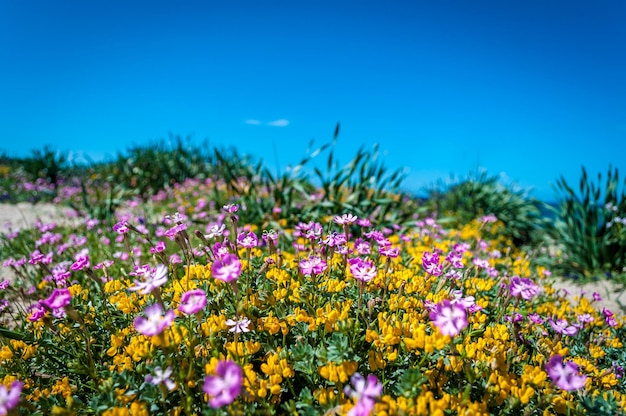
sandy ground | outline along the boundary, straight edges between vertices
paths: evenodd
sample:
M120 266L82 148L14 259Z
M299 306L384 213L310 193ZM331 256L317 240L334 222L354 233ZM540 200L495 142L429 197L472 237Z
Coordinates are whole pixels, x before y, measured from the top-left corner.
M70 209L61 208L52 204L38 204L20 203L18 204L0 204L0 232L5 232L9 229L26 228L34 225L39 220L43 222L58 222L67 224L76 223L78 220ZM594 292L600 293L603 301L594 303L600 310L605 307L614 312L624 313L619 304L626 305L626 293L622 287L608 281L601 281L580 285L570 281L566 281L556 278L553 286L573 302L576 297L584 294L590 299ZM0 266L0 275L3 279L6 275L4 270Z
M17 204L0 204L0 232L4 232L9 229L19 229L31 227L39 220L44 223L55 222L65 223L65 224L78 221L72 209L66 208L61 208L53 204L45 203L41 204L19 203Z

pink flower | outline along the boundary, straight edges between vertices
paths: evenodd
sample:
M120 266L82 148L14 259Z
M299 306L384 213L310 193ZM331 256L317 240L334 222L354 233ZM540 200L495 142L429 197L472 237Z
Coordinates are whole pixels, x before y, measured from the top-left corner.
M171 325L175 317L175 312L169 309L164 316L161 304L154 304L145 308L144 312L145 318L141 316L137 316L134 321L134 326L137 331L143 335L148 336L153 336L161 334L165 329Z
M313 255L306 259L302 259L299 264L300 269L303 275L309 275L314 274L318 275L323 273L326 269L327 265L325 261L319 256Z
M349 264L350 271L353 277L358 280L364 282L368 282L375 278L377 274L377 270L375 266L372 261L357 258L350 261L350 266Z
M144 280L138 279L134 281L134 286L128 288L128 290L135 291L139 291L140 294L147 295L167 282L168 276L168 268L160 263L156 268L152 269L147 265L135 269L135 275L143 278Z
M532 299L539 291L540 287L534 283L531 279L527 278L521 278L517 276L511 278L509 289L512 296L517 297L521 297L526 300Z
M83 269L89 267L89 258L87 254L80 254L76 256L76 260L70 267L72 271L78 271Z
M245 248L252 248L257 247L258 243L258 238L255 233L251 231L246 233L247 232L243 231L237 236L237 243L241 246Z
M571 391L579 389L584 387L587 377L579 374L579 369L577 364L570 361L564 364L562 355L553 355L545 365L546 371L555 384L562 390Z
M248 332L250 331L249 326L251 322L247 317L244 317L236 321L232 319L229 319L225 321L226 325L231 327L229 330L229 332L239 333L244 332Z
M71 302L71 295L69 289L54 289L51 295L45 300L41 302L45 307L51 310L63 308Z
M218 408L232 403L241 392L243 379L243 372L240 366L234 362L229 360L225 360L218 363L215 376L207 376L204 381L203 388L204 393L210 396L209 403L211 407Z
M176 387L175 383L170 379L173 371L171 367L168 367L164 370L161 369L161 367L156 367L153 375L150 374L145 376L145 382L150 384L157 385L164 385L169 391L173 391Z
M197 289L189 291L182 294L181 299L178 310L184 313L189 315L194 314L200 311L205 307L207 303L207 299L206 294L203 289Z
M563 334L570 336L574 335L578 332L579 328L575 326L569 324L567 320L563 319L559 319L555 322L551 317L548 321L553 329L558 333Z
M351 376L352 387L348 385L344 389L344 393L348 396L356 400L355 406L348 412L348 416L369 416L374 409L375 401L381 395L383 387L375 375L372 374L368 375L367 380L358 372Z
M117 223L113 226L113 230L119 234L125 234L129 232L129 228L127 223L126 221L122 221Z
M242 267L240 260L238 259L236 255L228 253L224 255L220 258L216 260L213 264L211 268L212 274L214 278L225 282L229 282L237 280L241 273Z
M453 337L460 333L462 329L468 326L466 311L464 307L457 303L453 304L448 300L444 300L436 305L429 315L430 319L443 335L448 335Z
M341 216L335 216L334 218L334 222L339 225L349 225L355 222L358 218L358 217L352 214L344 214Z
M432 253L428 252L424 252L422 259L422 264L425 271L430 274L434 276L440 276L443 272L443 266L439 262L440 258L437 252Z
M14 381L8 389L4 384L0 385L0 415L7 415L10 410L14 409L18 405L23 385L23 383L19 381Z
M158 241L155 246L155 247L150 248L150 252L153 254L164 251L166 247L166 243L162 241Z

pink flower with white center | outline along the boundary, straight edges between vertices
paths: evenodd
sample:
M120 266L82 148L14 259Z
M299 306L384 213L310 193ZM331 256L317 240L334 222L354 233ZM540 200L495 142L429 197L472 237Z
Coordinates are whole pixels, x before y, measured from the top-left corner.
M216 242L213 246L212 250L214 255L216 258L220 258L226 255L230 254L230 252L226 244L227 240L224 243L224 244L220 242Z
M182 294L181 299L178 310L184 313L189 315L197 313L201 311L205 307L207 303L207 299L205 291L201 289L194 289L186 292Z
M490 215L484 216L482 218L482 222L487 223L493 223L498 221L497 217L493 214L488 214Z
M347 385L344 389L345 395L355 400L356 401L355 406L350 409L347 416L367 416L371 415L375 405L376 399L380 397L383 387L375 375L372 374L368 375L367 380L358 372L352 375L351 380L352 386Z
M128 288L128 290L134 291L138 291L140 294L145 295L149 294L153 291L166 283L168 279L168 268L160 263L155 269L151 269L146 264L144 267L144 272L141 280L138 279L134 281L134 286Z
M140 333L145 336L155 336L161 334L164 330L170 326L175 318L175 311L169 310L163 315L163 310L160 304L154 304L145 308L144 313L145 317L137 316L134 320L134 328Z
M383 246L379 247L379 254L383 256L391 258L395 258L399 256L400 250L399 248L390 246Z
M303 275L310 275L314 274L318 275L323 273L327 269L327 264L321 257L316 255L313 255L306 259L302 259L299 264L299 268Z
M222 236L226 227L225 224L211 224L207 229L207 233L204 237L208 240L219 236Z
M453 265L453 267L458 268L463 268L464 266L463 262L462 261L462 253L456 251L452 251L450 252L449 252L445 259L445 260Z
M473 296L469 296L464 298L461 290L456 290L452 292L452 293L454 297L451 301L452 305L457 303L467 309L468 308L475 304L475 297Z
M528 315L528 319L532 322L536 324L541 325L544 321L542 317L536 313L532 313Z
M241 392L243 380L243 372L240 366L234 362L229 360L225 360L218 362L216 369L216 375L212 376L208 376L204 379L203 388L203 392L210 396L209 403L211 407L215 409L232 403Z
M423 253L422 263L423 267L426 272L434 276L440 276L443 272L443 265L439 263L440 258L437 252L432 253L428 252Z
M453 304L448 300L444 300L436 305L429 315L429 317L435 326L438 328L442 335L447 335L453 337L459 334L462 330L468 326L467 316L465 308L459 304Z
M13 381L9 389L3 384L0 385L0 416L7 415L11 410L16 408L19 402L20 396L22 390L23 384L21 381Z
M149 374L145 376L145 382L150 384L157 385L163 385L168 389L166 390L172 391L176 388L176 384L170 379L173 371L171 367L167 367L164 371L160 367L156 367L154 371L154 375Z
M157 253L162 252L164 251L166 247L166 243L162 241L158 241L155 246L150 248L150 252L153 254Z
M255 233L251 231L246 233L245 231L241 231L237 237L237 242L241 247L248 248L253 248L257 247L258 243L258 238Z
M562 356L557 354L551 357L545 365L546 372L552 380L561 390L572 391L580 389L584 387L587 379L587 376L579 374L579 368L577 364L571 361L564 363Z
M224 205L223 208L226 212L231 213L235 213L239 210L239 206L236 204L226 204L228 205Z
M352 214L342 214L344 215L334 217L334 222L339 225L349 225L355 222L358 218L358 217Z
M366 255L371 253L371 248L370 243L366 241L361 238L357 238L354 244L354 248L357 254L362 255Z
M539 293L540 287L534 283L531 279L527 278L521 278L517 276L511 278L509 289L512 296L516 297L520 297L525 300L529 300Z
M357 221L357 225L364 228L370 227L372 225L370 220L366 218L359 218Z
M244 332L246 333L250 331L249 326L251 322L247 317L244 317L237 320L229 319L225 321L226 325L231 327L230 329L229 327L229 332L240 333Z
M72 271L77 271L82 270L85 268L89 267L89 258L87 253L80 253L76 256L75 260L76 260L70 267Z
M42 301L42 305L51 310L59 309L63 308L68 305L71 301L71 295L69 289L58 289L57 287L47 299Z
M335 233L337 232L332 232L326 236L322 241L322 243L330 247L333 247L344 244L346 243L346 239L345 234Z
M353 259L350 263L349 267L351 273L354 278L360 281L365 282L369 282L377 276L377 271L376 267L372 261L364 259Z
M560 334L571 336L575 335L579 330L578 326L570 325L568 321L564 319L559 319L555 321L550 317L548 321L554 330L554 331Z
M113 227L112 226L113 230L119 234L125 234L129 232L129 228L127 223L126 221L123 221L116 223Z
M486 269L490 267L488 260L486 260L478 258L474 258L472 261L472 262L475 266L479 268Z
M234 281L238 279L241 273L242 269L242 265L240 261L235 254L228 254L224 255L220 258L216 260L213 264L211 268L212 274L214 278L225 282L229 282Z

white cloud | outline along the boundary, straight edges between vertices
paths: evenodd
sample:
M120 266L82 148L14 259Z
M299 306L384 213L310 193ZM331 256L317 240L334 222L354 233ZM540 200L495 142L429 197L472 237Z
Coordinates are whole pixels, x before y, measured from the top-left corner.
M285 119L279 119L267 123L267 125L271 126L280 127L284 127L289 125L289 121Z
M259 125L262 123L258 120L253 119L249 119L245 121L245 124L255 125Z

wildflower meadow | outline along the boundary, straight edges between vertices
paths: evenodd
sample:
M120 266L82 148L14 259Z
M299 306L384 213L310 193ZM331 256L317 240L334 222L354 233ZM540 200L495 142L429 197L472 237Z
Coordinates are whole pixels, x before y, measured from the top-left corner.
M44 218L24 227L7 226L2 230L0 252L3 279L0 283L0 415L352 415L626 415L625 349L626 332L623 311L598 308L603 293L583 293L572 301L551 286L556 275L579 279L620 279L624 272L626 199L616 171L610 170L607 184L585 180L580 193L561 180L560 202L547 217L538 201L485 177L433 188L427 198L412 197L401 190L401 174L388 171L373 152L360 149L352 163L338 165L329 146L317 150L329 153L326 171L318 168L314 178L303 172L313 157L306 157L296 169L277 176L231 149L205 154L179 139L176 145L133 148L113 162L76 166L48 149L21 160L4 156L0 160L0 181L5 202L51 203L68 208L71 214L57 222Z

